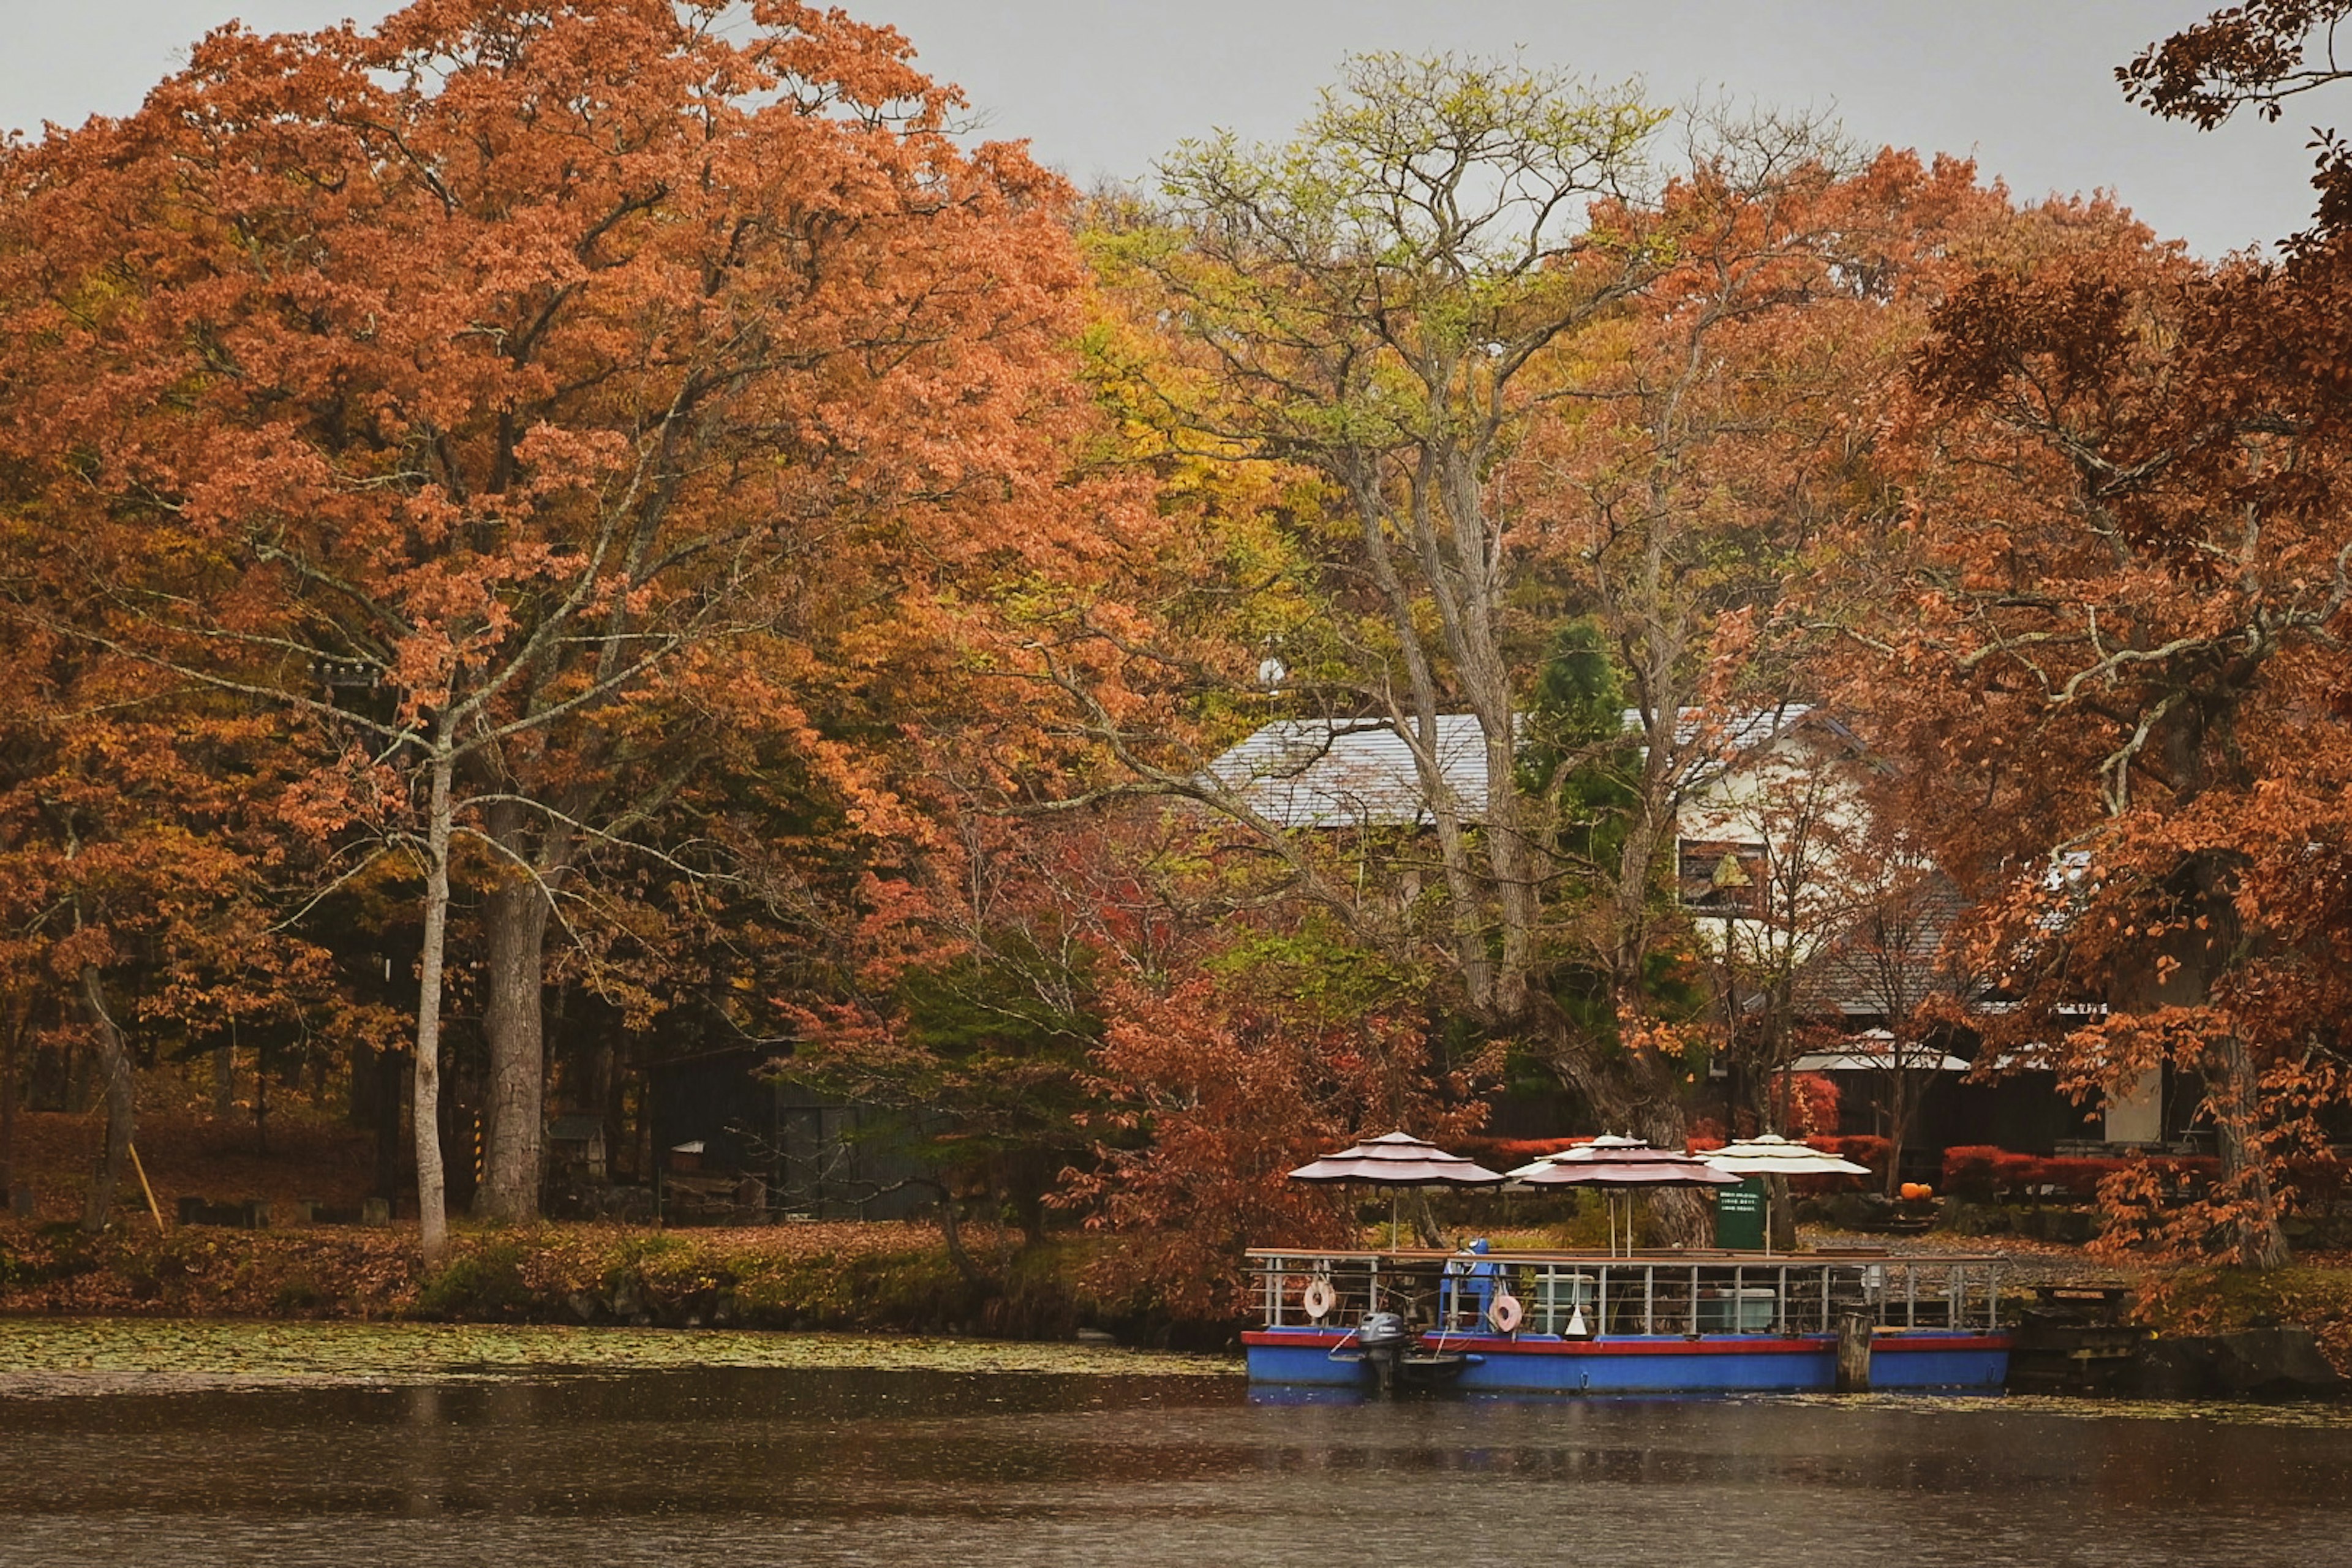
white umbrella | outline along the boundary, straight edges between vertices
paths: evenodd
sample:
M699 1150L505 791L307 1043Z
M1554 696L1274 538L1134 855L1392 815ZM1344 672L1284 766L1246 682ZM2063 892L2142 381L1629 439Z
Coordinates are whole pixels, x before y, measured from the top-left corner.
M1721 1149L1701 1153L1698 1158L1712 1167L1741 1177L1827 1173L1869 1174L1868 1167L1815 1149L1805 1143L1769 1133L1727 1144ZM1770 1251L1770 1188L1766 1188L1765 1238L1766 1251Z
M1508 1179L1523 1182L1559 1163L1589 1163L1607 1158L1612 1151L1651 1148L1645 1140L1622 1136L1604 1134L1536 1159L1506 1173Z
M1655 1149L1641 1139L1606 1136L1541 1159L1510 1172L1509 1177L1528 1186L1588 1185L1601 1187L1609 1195L1612 1257L1616 1253L1615 1191L1628 1191L1628 1217L1625 1229L1628 1255L1633 1240L1630 1190L1658 1186L1716 1186L1736 1184L1738 1179L1679 1151Z

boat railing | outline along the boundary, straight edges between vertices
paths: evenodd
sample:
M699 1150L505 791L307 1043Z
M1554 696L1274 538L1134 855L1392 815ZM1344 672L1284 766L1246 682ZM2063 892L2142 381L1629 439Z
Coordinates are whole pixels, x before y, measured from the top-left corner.
M1500 1331L1497 1299L1508 1295L1519 1310L1511 1332L1545 1336L1745 1334L1807 1335L1833 1331L1840 1317L1858 1310L1881 1328L1987 1332L1999 1327L2001 1258L1996 1256L1851 1254L1681 1253L1609 1257L1562 1253L1449 1253L1431 1251L1301 1251L1267 1249L1248 1253L1256 1315L1266 1327L1350 1327L1376 1310L1398 1312L1413 1327L1438 1336L1485 1336Z

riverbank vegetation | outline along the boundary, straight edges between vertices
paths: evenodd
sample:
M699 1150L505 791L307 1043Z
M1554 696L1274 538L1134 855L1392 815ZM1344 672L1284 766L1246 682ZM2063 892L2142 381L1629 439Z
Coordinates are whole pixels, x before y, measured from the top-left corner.
M123 1353L187 1355L166 1370L269 1372L285 1343L265 1331L248 1345L233 1325L538 1325L581 1331L513 1351L515 1364L701 1364L710 1355L732 1364L900 1364L897 1336L956 1336L1032 1342L1092 1338L1133 1346L1230 1352L1244 1321L1201 1311L1202 1295L1180 1278L1165 1291L1131 1286L1107 1295L1105 1279L1132 1280L1133 1270L1105 1267L1116 1237L1066 1237L1028 1247L1011 1233L984 1252L999 1270L976 1282L954 1263L932 1225L836 1223L656 1232L633 1227L544 1224L515 1229L457 1228L442 1263L425 1266L414 1227L335 1227L261 1231L197 1226L160 1237L125 1226L92 1238L70 1225L0 1224L0 1342L47 1365L64 1335L99 1331L56 1325L100 1316L167 1321L171 1331L152 1342L136 1332L104 1342ZM2285 1325L2308 1330L2336 1369L2352 1377L2352 1260L2333 1253L2281 1270L2141 1268L2126 1270L2130 1318L2169 1338ZM2119 1278L2113 1267L2074 1247L2006 1237L1935 1237L1962 1250L2010 1253L2019 1302L2032 1301L2032 1282ZM1491 1234L1503 1247L1600 1246L1599 1213L1560 1225ZM893 1335L865 1353L828 1335ZM455 1366L470 1339L429 1342ZM713 1349L685 1349L675 1341L715 1338ZM245 1346L225 1370L220 1346ZM692 1331L647 1341L643 1330ZM91 1367L115 1368L102 1348Z
M1029 1248L983 1234L967 1237L988 1268L977 1281L957 1267L931 1225L824 1223L768 1227L658 1231L626 1226L556 1225L455 1231L440 1261L427 1265L415 1226L252 1230L192 1226L158 1237L151 1227L119 1227L93 1238L70 1225L0 1225L0 1315L119 1314L194 1319L423 1321L711 1329L950 1332L1025 1340L1069 1340L1082 1328L1117 1333L1129 1342L1225 1342L1232 1324L1180 1320L1150 1295L1104 1296L1089 1282L1104 1243L1076 1237Z
M2105 198L2021 201L1959 158L1859 146L1807 116L1696 111L1525 61L1359 57L1285 145L1188 142L1149 185L1081 195L1016 146L975 142L897 33L786 0L416 0L371 29L208 36L140 110L0 149L0 1185L76 1231L12 1229L6 1288L21 1310L402 1314L1046 1331L1230 1322L1244 1245L1346 1237L1344 1202L1282 1173L1358 1136L1806 1131L1790 1069L1865 1013L1882 1038L1879 1180L1900 1191L1930 1062L1961 1051L1985 1079L2047 1071L2074 1115L2158 1101L2143 1143L2189 1146L2100 1174L2109 1256L2280 1268L2352 1109L2352 973L2351 163L2323 142L2314 224L2276 258L2194 259ZM166 1112L291 1142L349 1123L325 1200L376 1198L415 1229L239 1237L171 1226L173 1198L247 1196L155 1173ZM2307 89L2304 33L2352 7L2251 5L2177 36L2128 69L2131 93L2200 125ZM537 1228L546 1210L633 1217L688 1200L735 1215L924 1212L938 1230ZM1799 710L1823 762L1762 779L1737 831L1685 814ZM1317 797L1290 782L1366 735L1388 761ZM19 1110L102 1115L62 1172ZM1660 1235L1696 1240L1703 1212L1667 1195Z

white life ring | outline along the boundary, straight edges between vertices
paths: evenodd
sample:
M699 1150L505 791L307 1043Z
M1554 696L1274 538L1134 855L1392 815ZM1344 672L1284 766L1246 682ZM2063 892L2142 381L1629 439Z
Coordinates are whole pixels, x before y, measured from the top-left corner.
M1489 1321L1497 1331L1509 1334L1519 1325L1523 1317L1523 1308L1518 1300L1507 1292L1497 1295L1491 1303L1487 1314Z
M1329 1280L1318 1277L1307 1283L1302 1296L1302 1307L1309 1319L1318 1321L1328 1315L1335 1304L1336 1295Z

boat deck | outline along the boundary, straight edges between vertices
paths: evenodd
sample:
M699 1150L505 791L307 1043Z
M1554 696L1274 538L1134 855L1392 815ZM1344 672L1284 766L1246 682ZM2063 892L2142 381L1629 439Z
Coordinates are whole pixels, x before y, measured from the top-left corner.
M1254 1249L1249 1257L1259 1328L1244 1335L1253 1377L1264 1383L1355 1383L1363 1356L1349 1347L1370 1314L1393 1313L1402 1320L1419 1360L1444 1362L1466 1387L1687 1392L1831 1387L1840 1320L1858 1316L1871 1330L1877 1387L1999 1388L2010 1343L1999 1322L2002 1258L1990 1255L1891 1255L1878 1251L1781 1254L1683 1250L1613 1256L1570 1251L1452 1252Z
M1304 1299L1309 1282L1326 1280L1336 1300L1320 1321L1351 1322L1372 1311L1396 1311L1424 1332L1484 1333L1496 1297L1509 1293L1523 1308L1522 1334L1564 1334L1580 1308L1590 1334L1829 1333L1842 1311L1859 1309L1881 1328L1995 1331L2003 1258L1997 1255L1892 1255L1878 1251L1769 1253L1681 1250L1613 1256L1568 1251L1451 1252L1430 1250L1356 1251L1253 1249L1248 1254L1256 1316L1265 1327L1308 1326Z

